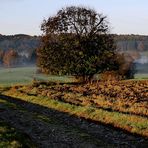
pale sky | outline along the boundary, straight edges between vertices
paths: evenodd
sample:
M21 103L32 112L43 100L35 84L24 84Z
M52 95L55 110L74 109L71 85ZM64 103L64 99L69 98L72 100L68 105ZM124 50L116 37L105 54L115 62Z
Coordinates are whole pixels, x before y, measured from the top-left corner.
M84 6L88 7L93 8L99 13L103 13L103 14L108 16L108 20L110 23L111 29L110 33L125 34L133 34L148 35L148 0L0 0L0 34L7 35L22 34L37 35L41 35L42 33L40 30L40 26L43 20L43 19L47 19L48 17L54 15L57 11L63 7L74 5L72 6Z

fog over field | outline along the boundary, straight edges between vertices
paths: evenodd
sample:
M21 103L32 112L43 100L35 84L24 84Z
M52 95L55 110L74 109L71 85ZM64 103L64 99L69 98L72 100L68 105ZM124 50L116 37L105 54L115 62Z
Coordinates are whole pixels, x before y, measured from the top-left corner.
M72 76L56 76L52 75L38 74L37 71L38 68L36 66L28 65L28 67L24 67L10 68L0 68L0 86L8 86L20 84L31 84L34 80L39 81L50 81L55 82L53 81L60 82L75 82L75 78ZM136 71L138 71L135 75L135 79L148 79L148 70L146 68L148 65L148 64L142 67L140 64L137 69L139 69ZM95 80L97 78L99 78L99 76L95 76Z
M148 9L148 0L63 0L0 0L0 148L85 148L125 148L148 148Z
M37 81L54 81L65 82L69 81L73 82L74 81L74 77L70 76L55 76L51 75L39 74L37 72L37 68L38 67L29 65L28 67L24 67L10 68L0 68L0 86L10 86L16 84L30 84L34 81L36 80Z

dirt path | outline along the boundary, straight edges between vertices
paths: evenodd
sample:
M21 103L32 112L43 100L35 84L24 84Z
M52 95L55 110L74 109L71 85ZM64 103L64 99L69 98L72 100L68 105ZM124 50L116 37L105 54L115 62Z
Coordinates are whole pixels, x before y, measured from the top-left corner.
M125 147L146 148L148 145L147 139L146 139L128 134L120 130L116 130L112 128L101 124L97 124L78 118L68 115L69 114L59 112L42 106L28 102L2 95L0 97L4 102L0 104L0 119L5 121L9 123L16 128L22 131L26 134L40 147L50 147L54 148L58 147L62 148L79 148L108 147Z

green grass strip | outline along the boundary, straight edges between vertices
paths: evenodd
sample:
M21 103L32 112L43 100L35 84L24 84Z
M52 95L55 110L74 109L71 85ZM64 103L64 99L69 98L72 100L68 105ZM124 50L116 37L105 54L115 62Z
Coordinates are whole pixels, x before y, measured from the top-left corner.
M92 107L85 107L72 105L68 103L61 102L56 100L50 99L46 97L42 97L28 96L19 92L13 92L5 92L5 96L6 95L14 97L19 98L22 100L36 104L53 109L57 110L61 112L65 112L75 116L82 117L86 119L91 119L91 120L113 125L115 127L116 127L129 131L129 132L138 134L144 136L148 137L148 118L144 117L140 117L135 115L128 115L117 112L113 112L105 111L101 109L97 109Z

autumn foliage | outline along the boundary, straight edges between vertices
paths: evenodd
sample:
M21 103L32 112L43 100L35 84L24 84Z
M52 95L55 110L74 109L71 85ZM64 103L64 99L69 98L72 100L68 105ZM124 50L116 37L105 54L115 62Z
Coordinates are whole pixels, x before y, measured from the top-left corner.
M12 67L17 65L18 61L18 54L15 50L11 49L10 49L4 53L3 62L4 66L8 67Z
M81 78L84 82L89 81L93 78L93 74L100 73L107 71L117 71L121 70L120 75L127 75L132 66L124 63L125 59L120 56L116 58L118 56L114 42L113 36L109 34L109 27L106 16L98 13L94 10L83 7L77 7L71 6L73 7L67 7L62 9L58 11L56 15L50 17L46 20L43 21L41 28L43 32L42 41L42 46L37 50L38 60L38 66L44 74L45 73L57 75L73 75L77 78ZM119 61L122 60L122 62Z
M113 58L116 54L115 50L116 50L112 36L108 34L109 28L106 16L102 14L97 13L95 10L89 9L82 7L68 7L58 11L56 15L47 19L49 20L44 20L41 28L43 32L42 42L43 42L42 47L38 49L38 65L43 72L51 74L64 75L70 74L78 77L82 76L83 80L90 80L95 73L100 72L106 70L115 69Z

